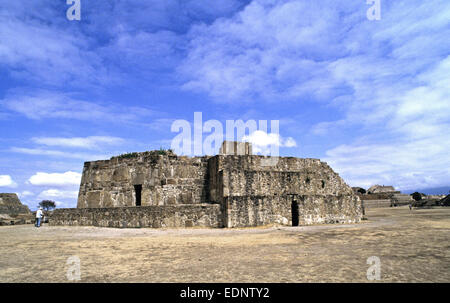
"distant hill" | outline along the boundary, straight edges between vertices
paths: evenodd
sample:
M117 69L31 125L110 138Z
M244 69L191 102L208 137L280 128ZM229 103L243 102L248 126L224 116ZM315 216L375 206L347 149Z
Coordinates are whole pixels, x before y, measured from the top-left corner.
M450 188L450 186L445 186L443 187L430 188L422 189L406 190L402 190L402 193L410 194L417 191L418 192L423 193L427 195L441 195L445 194L445 195L449 194Z

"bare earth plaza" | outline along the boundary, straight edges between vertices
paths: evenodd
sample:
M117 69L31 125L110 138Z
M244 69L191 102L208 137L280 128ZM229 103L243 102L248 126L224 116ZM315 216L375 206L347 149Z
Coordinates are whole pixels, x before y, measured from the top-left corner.
M30 225L4 226L0 228L0 240L2 244L0 259L0 281L5 282L67 282L67 258L76 254L81 260L81 281L86 282L375 282L367 280L367 271L371 265L366 262L370 256L379 256L381 263L381 282L448 282L450 278L450 208L420 209L410 211L408 207L371 209L367 212L368 220L358 224L300 226L296 227L279 227L220 229L191 228L187 229L124 229L78 226L43 226L39 230Z

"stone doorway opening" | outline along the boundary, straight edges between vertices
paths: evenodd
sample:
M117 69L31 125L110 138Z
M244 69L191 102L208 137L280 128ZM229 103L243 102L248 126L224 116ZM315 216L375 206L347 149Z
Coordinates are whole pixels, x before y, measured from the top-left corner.
M292 220L292 226L299 226L299 211L298 202L296 200L292 200L291 206Z
M134 185L135 192L135 196L136 206L141 206L141 199L142 185Z

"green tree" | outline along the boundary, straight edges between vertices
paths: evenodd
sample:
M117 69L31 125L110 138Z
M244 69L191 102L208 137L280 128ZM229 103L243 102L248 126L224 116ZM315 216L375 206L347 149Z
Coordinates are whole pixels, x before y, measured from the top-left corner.
M417 192L413 192L415 193L411 194L412 198L416 201L418 201L422 200L422 196L421 193Z
M45 210L48 211L53 209L56 208L56 203L54 201L48 200L44 200L40 202L39 205L40 206Z
M362 194L365 194L366 192L366 190L362 188L360 188L356 191Z

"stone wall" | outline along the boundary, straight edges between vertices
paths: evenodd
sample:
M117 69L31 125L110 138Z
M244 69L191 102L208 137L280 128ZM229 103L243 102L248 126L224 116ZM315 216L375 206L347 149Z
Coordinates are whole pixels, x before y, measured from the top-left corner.
M55 226L60 225L87 226L112 227L121 228L140 228L144 227L161 228L207 227L212 228L223 227L221 208L219 204L197 204L195 205L177 205L155 206L127 207L95 208L58 209L54 210L49 219L49 225Z
M274 224L293 225L292 206L295 200L298 213L298 224L303 225L321 223L346 223L359 222L362 216L362 208L360 199L355 195L350 187L325 163L317 159L304 159L289 157L279 157L273 165L265 165L268 157L258 156L224 156L220 155L209 159L209 186L210 200L222 204L224 211L224 226L229 227L252 226Z
M380 193L376 194L370 194L358 195L363 202L365 209L388 207L395 206L410 205L413 201L411 196L407 194L391 193Z
M362 200L362 202L366 210L367 209L378 208L391 207L392 205L391 199L379 199L377 200L373 199L371 200Z
M207 202L206 190L208 186L207 165L209 157L180 157L173 155L157 155L145 153L139 153L133 158L121 158L117 157L104 161L86 162L84 165L77 206L78 208L119 207L136 205L136 193L134 185L142 185L141 200L142 206L159 205L169 205L199 203Z
M224 218L224 224L228 227L261 226L262 225L276 224L292 226L294 220L294 213L298 214L296 225L327 224L334 223L353 223L360 222L362 210L360 199L354 196L314 195L286 195L284 196L237 196L225 198L226 212ZM297 210L293 211L294 206Z
M354 195L352 190L337 173L336 173L325 163L317 159L305 159L289 157L278 157L275 166L264 165L264 161L268 157L258 156L216 156L209 159L209 178L210 192L209 200L219 202L226 196L265 195L274 195L293 194L306 195L311 194L315 195L319 194L330 195Z

